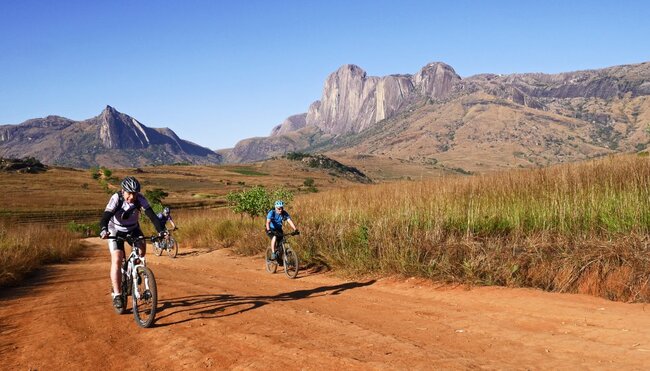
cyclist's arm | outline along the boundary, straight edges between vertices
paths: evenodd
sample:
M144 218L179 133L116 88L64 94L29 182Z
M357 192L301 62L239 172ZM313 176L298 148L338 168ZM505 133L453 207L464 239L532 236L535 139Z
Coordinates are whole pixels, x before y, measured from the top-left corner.
M295 231L297 228L293 222L292 219L287 219L287 221L293 229Z
M165 228L161 223L157 216L151 207L149 207L144 210L146 215L150 219L154 226L157 232L159 233L165 230Z
M117 209L118 197L115 193L109 200L101 219L99 225L101 230L108 230L108 224L110 220L115 214L117 212L118 208Z
M169 222L174 230L175 228L176 230L176 225L172 219L171 218L170 216Z
M266 219L266 231L270 231L270 221L271 221L270 219Z

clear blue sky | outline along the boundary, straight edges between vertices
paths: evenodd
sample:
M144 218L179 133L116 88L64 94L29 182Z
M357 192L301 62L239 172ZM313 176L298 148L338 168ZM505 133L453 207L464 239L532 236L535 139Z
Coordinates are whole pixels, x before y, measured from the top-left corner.
M325 78L342 64L355 63L374 76L415 72L433 60L447 62L463 77L484 73L560 72L650 61L650 1L422 1L404 0L250 1L72 0L1 0L0 5L0 124L17 124L29 119L53 114L79 120L96 116L108 104L151 127L169 127L183 138L213 149L232 147L239 139L268 135L271 129L290 115L306 111L310 103L320 98Z

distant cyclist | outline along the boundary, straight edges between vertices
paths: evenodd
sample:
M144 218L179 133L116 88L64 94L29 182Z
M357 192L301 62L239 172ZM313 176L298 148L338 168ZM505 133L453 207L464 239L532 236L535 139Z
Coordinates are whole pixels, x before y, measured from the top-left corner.
M112 195L106 207L100 223L101 230L100 237L105 240L110 236L119 236L123 237L129 234L134 237L143 236L139 223L140 211L144 211L160 235L165 235L165 228L160 222L147 200L140 192L140 184L135 177L127 176L121 183L122 190ZM125 256L124 247L124 241L111 239L107 242L111 256L111 262L110 275L113 288L113 305L117 308L123 307L121 292L121 281L120 266ZM144 256L146 252L146 244L143 238L139 244L140 256Z
M284 201L279 200L274 203L274 209L268 212L266 220L266 233L271 239L271 246L272 252L271 259L275 260L278 258L275 251L275 247L277 243L278 238L282 238L283 232L283 223L287 221L294 231L298 232L297 228L290 217L289 213L284 208Z
M169 222L174 230L178 227L176 225L174 222L170 212L170 208L168 207L164 207L162 211L162 212L157 214L157 218L159 219L162 226L166 228L166 223Z

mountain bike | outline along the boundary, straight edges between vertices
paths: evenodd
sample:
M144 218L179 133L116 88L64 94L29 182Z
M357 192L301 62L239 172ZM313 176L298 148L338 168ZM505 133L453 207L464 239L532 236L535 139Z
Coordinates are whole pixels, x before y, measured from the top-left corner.
M299 268L299 261L296 253L287 242L289 237L297 235L296 231L287 234L275 233L276 239L276 259L271 259L272 255L272 250L270 246L267 247L265 254L265 264L266 270L270 273L275 273L277 269L278 265L283 265L285 274L292 279L297 276Z
M145 257L139 257L137 245L144 237L135 237L128 235L124 237L116 236L109 236L108 239L112 239L128 242L131 247L131 254L122 262L121 273L122 277L121 282L121 291L123 306L120 308L114 308L118 314L122 314L126 312L127 300L130 294L132 298L133 312L136 323L141 327L146 328L151 326L155 318L157 306L157 288L155 278L152 271L147 267Z
M165 237L153 237L152 240L155 254L158 256L162 255L163 250L166 250L169 257L174 259L177 255L178 251L178 244L171 234L171 231L169 231Z

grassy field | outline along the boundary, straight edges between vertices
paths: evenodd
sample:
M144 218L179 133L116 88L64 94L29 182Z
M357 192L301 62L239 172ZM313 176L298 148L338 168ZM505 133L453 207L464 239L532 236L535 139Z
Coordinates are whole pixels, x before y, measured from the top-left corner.
M173 208L176 216L192 211L192 215L215 214L210 210L224 207L226 194L260 184L269 188L284 187L296 194L314 192L303 185L310 178L318 191L349 186L350 181L324 170L312 169L298 162L279 159L254 164L231 166L158 166L139 169L112 169L109 179L94 179L92 171L67 168L54 167L45 172L36 174L14 173L0 173L0 229L0 287L17 282L27 273L44 263L63 261L73 257L77 251L78 239L86 230L86 225L97 224L111 194L117 189L120 179L128 175L134 175L141 181L144 191L160 188L170 194L164 201ZM231 232L225 230L214 235L202 232L201 228L195 230L187 229L186 233L192 233L203 246L229 246L231 240L221 237ZM71 228L81 233L70 233Z
M647 237L650 226L650 163L647 157L625 154L581 163L528 170L518 170L471 176L451 176L368 185L356 185L323 172L302 168L296 163L279 160L247 166L198 167L176 166L146 168L136 174L147 187L161 187L170 193L169 201L177 206L198 200L222 200L225 193L252 185L283 186L298 194L288 208L303 234L294 240L305 263L324 266L351 274L368 274L417 276L443 282L540 288L549 291L586 293L616 300L650 302L650 260ZM264 220L237 215L226 208L198 209L175 210L175 219L181 228L175 233L183 246L210 248L232 247L244 254L259 254L269 242L263 232ZM108 196L100 187L80 187L85 204L102 210ZM54 184L35 192L34 198L51 205L47 195L61 195L60 185ZM314 179L319 193L305 192L301 185L307 177ZM121 178L134 170L117 170L114 175ZM66 184L77 184L86 178L81 176ZM41 176L26 173L23 177Z
M650 298L650 259L647 236L650 225L650 164L647 157L629 156L612 157L588 162L533 170L521 170L468 177L455 176L426 181L392 183L342 189L298 197L289 209L303 233L297 240L304 262L324 265L353 274L395 274L425 277L437 281L483 285L497 285L538 288L551 291L587 293L615 300L649 302ZM228 239L224 246L235 245L244 253L260 253L268 242L262 233L263 219L251 221L223 211L219 214L186 215L182 237L186 243L203 245L195 239L222 234L227 235L207 244L214 246Z
M0 224L0 287L14 284L19 282L30 272L42 265L48 263L57 263L64 262L76 256L82 247L78 236L62 227L53 228L42 225L22 225L18 228L12 225Z

